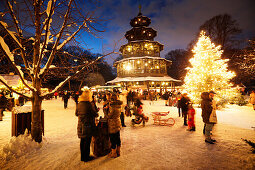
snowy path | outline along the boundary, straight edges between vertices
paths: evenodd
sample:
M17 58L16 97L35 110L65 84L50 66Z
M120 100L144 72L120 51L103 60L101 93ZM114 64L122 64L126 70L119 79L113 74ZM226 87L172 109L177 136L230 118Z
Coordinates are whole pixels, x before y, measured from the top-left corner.
M121 130L122 150L121 157L114 159L110 159L106 157L101 157L91 162L86 163L80 162L79 143L76 133L77 119L74 115L74 102L70 100L69 107L66 111L63 108L63 103L60 99L59 100L46 101L42 104L45 109L45 136L41 148L28 151L21 156L7 161L0 162L0 169L82 169L161 169L255 169L255 155L250 153L250 147L240 139L243 138L255 141L255 131L250 128L255 120L255 112L249 107L230 106L226 109L217 112L219 124L217 124L214 130L215 138L218 142L214 145L205 144L202 132L203 124L201 118L201 110L197 108L196 121L196 125L197 131L189 133L183 125L183 119L178 117L176 108L164 106L164 101L155 102L151 105L145 100L144 107L145 113L149 113L153 111L171 111L171 116L175 118L176 124L172 127L154 126L150 115L150 120L145 127L139 126L131 127L131 118L126 118L127 127ZM0 151L10 141L11 116L10 112L5 114L4 121L0 122Z

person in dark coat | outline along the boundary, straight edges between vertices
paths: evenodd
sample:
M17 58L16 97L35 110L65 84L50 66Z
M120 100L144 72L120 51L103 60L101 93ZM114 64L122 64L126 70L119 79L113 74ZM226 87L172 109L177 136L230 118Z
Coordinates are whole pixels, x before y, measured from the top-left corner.
M188 107L189 101L190 101L187 95L187 93L184 93L182 96L181 100L180 101L180 105L182 110L182 114L184 117L184 126L188 126L187 121Z
M211 115L213 110L212 101L209 96L209 93L207 92L203 92L201 95L202 100L201 103L202 115L203 121L205 124L205 138L206 136L205 142L212 144L214 144L215 141L212 139L211 138L211 133L214 123L210 122L210 115Z
M79 92L78 91L74 94L73 98L77 106L78 103L79 93Z
M64 109L66 109L68 104L68 99L69 101L70 96L68 92L65 92L63 96L64 104Z
M76 116L78 116L78 120L77 133L79 138L81 139L80 142L81 161L87 162L92 160L95 158L92 156L90 156L90 147L91 139L94 134L96 128L95 119L98 115L97 111L95 109L92 104L92 94L89 90L85 90L79 98L78 100L79 102L76 111Z
M117 158L115 157L120 156L120 150L121 144L120 135L121 123L120 116L123 102L119 100L117 94L113 93L111 97L110 108L109 107L108 122L108 130L110 135L111 147L111 151L109 155L108 156L112 158Z
M4 95L2 91L0 94L0 121L2 121L3 113L3 112L7 106L7 99Z

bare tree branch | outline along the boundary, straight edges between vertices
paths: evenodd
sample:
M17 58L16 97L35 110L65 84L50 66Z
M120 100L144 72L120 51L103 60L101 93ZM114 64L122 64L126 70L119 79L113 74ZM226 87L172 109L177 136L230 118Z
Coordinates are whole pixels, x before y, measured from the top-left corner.
M43 98L45 98L45 97L53 94L65 85L66 81L67 82L82 71L92 65L99 60L106 56L110 55L114 53L117 53L113 51L109 53L100 57L99 57L95 60L89 63L82 67L82 69L78 71L74 74L72 76L68 76L64 81L59 84L59 86L57 86L54 90L47 94L42 95Z

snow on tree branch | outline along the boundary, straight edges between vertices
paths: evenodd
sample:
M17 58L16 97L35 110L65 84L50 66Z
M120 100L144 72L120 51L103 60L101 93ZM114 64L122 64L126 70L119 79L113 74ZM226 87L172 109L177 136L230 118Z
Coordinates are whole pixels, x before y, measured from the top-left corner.
M52 50L48 60L44 68L42 69L41 70L39 74L41 75L44 74L45 76L45 74L49 68L55 56L58 45L59 42L61 38L67 23L68 17L71 9L71 5L73 1L74 0L70 0L68 6L68 8L65 14L63 23L59 32L56 37L57 38L55 42Z
M13 8L9 1L7 0L5 1L7 1L7 5L9 9L11 15L14 23L17 31L20 37L24 37L22 35L22 31L19 26L19 23L14 13Z
M12 32L7 29L8 25L4 22L0 21L0 24L12 39L18 46L20 48L21 52L22 59L24 63L26 69L31 70L30 66L28 64L26 59L25 58L25 50L16 37ZM28 74L30 74L29 72Z
M54 13L53 6L54 8L55 0L50 0L48 3L46 11L48 17L46 18L44 23L43 30L45 30L45 38L42 46L40 50L40 55L36 68L38 69L40 68L41 60L42 60L45 48L47 47L49 42L50 42L50 38L49 38L51 34L50 31L50 29L52 21L52 17Z
M17 73L21 79L22 83L28 88L33 91L34 91L34 89L32 90L33 89L29 86L28 85L24 80L23 73L15 64L14 61L14 57L10 50L9 49L9 48L2 37L0 35L0 46L1 44L0 48L4 54L13 66Z

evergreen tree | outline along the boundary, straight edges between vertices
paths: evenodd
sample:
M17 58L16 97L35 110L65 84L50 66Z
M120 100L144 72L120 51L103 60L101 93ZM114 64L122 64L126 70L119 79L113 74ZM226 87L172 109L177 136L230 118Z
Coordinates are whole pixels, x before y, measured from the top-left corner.
M190 58L191 68L187 68L188 71L185 78L184 82L185 82L184 86L186 90L190 93L191 100L196 103L200 102L201 97L200 96L202 92L213 90L217 93L216 98L221 99L221 101L226 101L231 95L235 90L232 90L230 81L235 75L234 73L227 70L227 59L221 59L221 57L223 50L220 50L221 46L215 46L211 41L209 37L205 35L205 32L201 31L198 41L192 51L194 53L193 58Z

